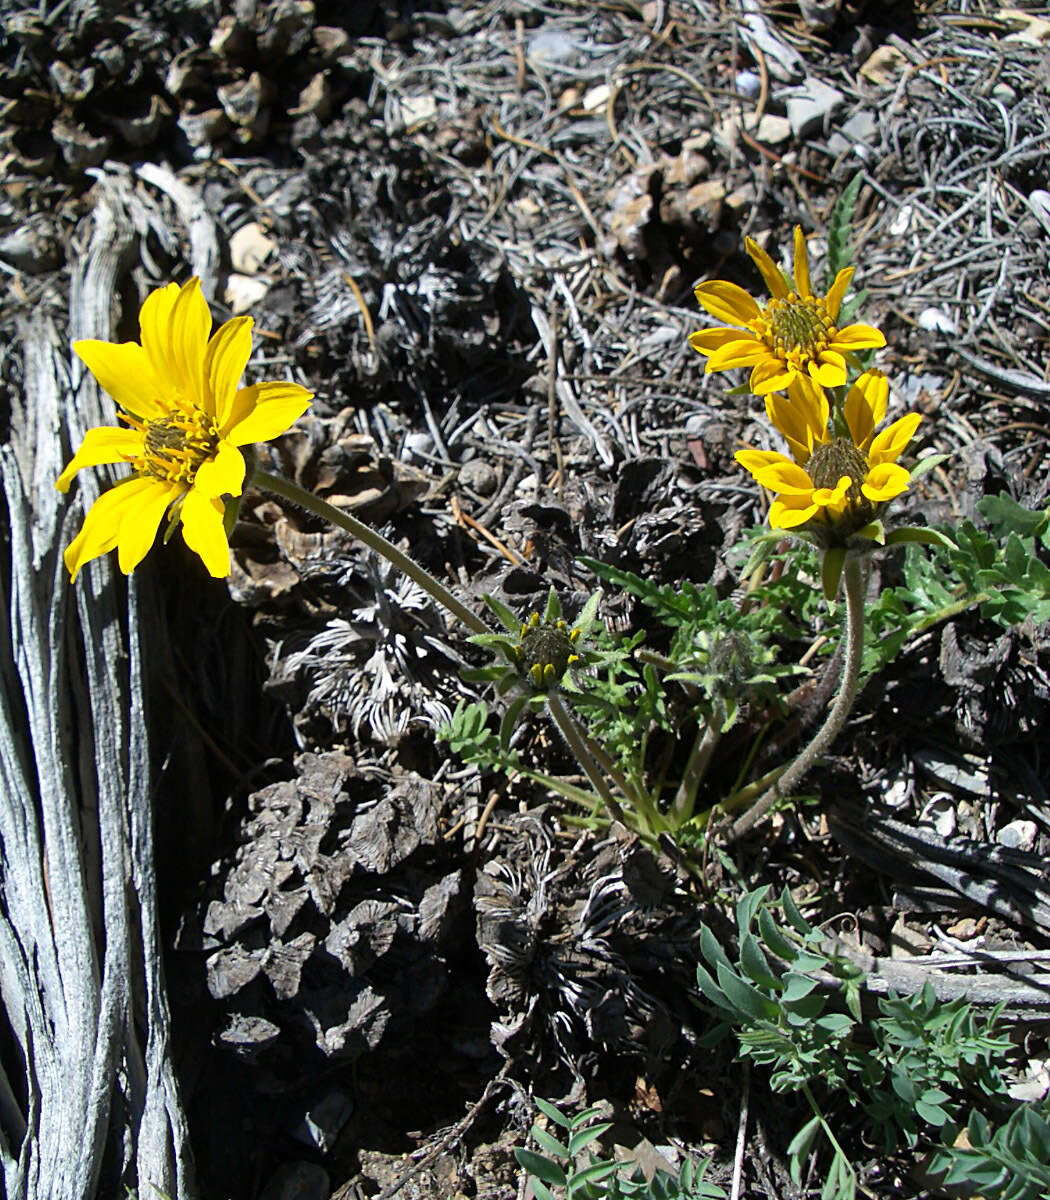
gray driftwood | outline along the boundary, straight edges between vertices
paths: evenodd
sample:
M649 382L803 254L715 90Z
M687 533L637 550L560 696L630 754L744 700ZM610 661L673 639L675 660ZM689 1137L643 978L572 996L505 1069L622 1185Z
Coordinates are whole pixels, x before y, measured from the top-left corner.
M170 1023L162 973L157 917L148 737L143 689L143 603L133 579L125 583L112 560L98 560L71 589L60 555L101 487L101 471L84 472L69 501L54 489L54 478L89 426L114 423L113 407L70 352L74 337L112 338L117 277L136 259L139 237L149 226L172 242L152 193L127 174L100 174L93 211L82 233L86 251L72 272L69 330L61 330L45 317L31 317L22 328L24 387L12 399L11 437L0 451L0 465L10 543L10 570L0 572L10 619L0 645L0 990L16 1051L0 1067L0 1149L5 1197L54 1200L121 1195L131 1186L141 1197L194 1195L186 1125L170 1055ZM194 245L208 245L197 229Z

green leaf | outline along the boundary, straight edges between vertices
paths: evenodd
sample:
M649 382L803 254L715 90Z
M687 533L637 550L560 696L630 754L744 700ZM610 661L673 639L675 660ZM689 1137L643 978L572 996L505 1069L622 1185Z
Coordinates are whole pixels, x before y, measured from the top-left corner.
M520 636L522 625L521 619L499 600L487 593L482 595L485 602L500 622L516 641Z
M996 534L1001 537L1010 533L1014 533L1024 538L1039 536L1050 520L1050 510L1030 510L1017 503L1005 491L996 496L986 496L980 500L977 506L979 511Z
M784 985L783 997L784 1003L792 1003L808 996L818 985L816 980L804 975L789 972L783 978Z
M801 1177L796 1176L796 1166L802 1162L808 1157L817 1134L821 1128L821 1119L819 1115L815 1115L798 1131L787 1147L787 1154L797 1161L792 1164L792 1180L799 1186Z
M543 620L548 623L552 623L562 617L562 609L559 597L553 585L552 585L549 590L544 612L543 615Z
M501 722L499 734L499 740L501 748L504 752L508 750L511 738L518 719L529 698L525 696L519 696L513 700L507 709Z
M758 919L759 929L766 947L782 960L789 963L793 961L797 948L785 937L776 924L768 908L764 908L759 912Z
M597 1182L608 1177L616 1172L622 1164L615 1161L599 1161L591 1164L572 1175L571 1182L573 1190L579 1185Z
M937 530L926 527L900 527L888 533L884 542L888 546L910 543L915 543L933 545L946 550L957 550L956 544L944 534Z
M949 453L936 453L922 456L909 471L912 482L922 477L952 457Z
M538 1145L549 1153L561 1158L570 1158L568 1147L563 1144L548 1131L535 1125L531 1131L532 1136Z
M755 1020L775 1020L778 1012L778 1006L771 1000L739 978L734 972L718 964L715 972L719 984L733 1008Z
M780 980L772 973L768 961L763 954L753 934L747 933L742 938L740 944L740 965L743 970L753 982L767 989L779 990Z
M725 994L718 986L714 979L702 964L697 964L696 970L698 987L703 996L718 1009L730 1009L731 1007Z
M709 963L715 966L721 965L728 969L732 969L732 964L711 931L706 925L701 925L700 948L702 953Z
M849 247L849 232L864 172L858 171L847 185L835 203L829 218L826 263L826 284L825 291L829 290L838 272L851 264L852 258Z
M571 1134L568 1143L568 1156L574 1158L588 1145L598 1138L612 1126L612 1122L603 1122Z
M813 933L813 928L805 919L797 907L789 890L785 888L782 892L781 899L785 914L789 922L797 931L805 936Z
M535 1178L530 1178L530 1186L535 1200L556 1200L556 1198L549 1188L539 1180Z
M556 1186L566 1186L566 1177L564 1171L559 1165L533 1152L523 1148L514 1148L514 1155L518 1163L532 1176L546 1183Z

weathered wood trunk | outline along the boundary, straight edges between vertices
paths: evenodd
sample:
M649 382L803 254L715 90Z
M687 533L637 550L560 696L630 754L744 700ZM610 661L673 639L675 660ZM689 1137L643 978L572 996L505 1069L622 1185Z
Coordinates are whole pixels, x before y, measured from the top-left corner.
M144 185L122 172L99 177L95 207L83 230L86 251L72 270L69 330L58 329L47 317L30 317L22 327L23 386L10 397L10 437L0 454L8 553L0 556L0 578L10 619L0 643L0 987L8 1029L0 1031L0 1161L8 1200L68 1200L126 1195L184 1197L194 1195L187 1131L170 1053L170 1027L159 942L143 656L149 626L135 582L119 575L113 555L97 561L70 587L61 554L102 485L102 471L83 472L70 500L55 491L54 480L89 426L114 423L114 409L69 349L73 338L113 339L118 277L138 255L138 238L148 227L174 241ZM189 229L193 267L211 284L215 238L190 193L158 167L146 182L167 192Z

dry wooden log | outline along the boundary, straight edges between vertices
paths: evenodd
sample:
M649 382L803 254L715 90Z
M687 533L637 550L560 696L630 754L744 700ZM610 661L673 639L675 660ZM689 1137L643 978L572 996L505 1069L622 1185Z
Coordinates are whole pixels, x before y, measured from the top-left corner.
M125 1187L182 1198L194 1192L187 1130L171 1060L169 1019L162 975L153 857L149 736L143 703L143 603L133 581L127 587L106 558L95 562L71 589L60 555L100 487L92 472L82 475L73 504L56 493L53 480L89 426L115 423L112 406L68 350L73 337L111 338L116 276L132 255L144 205L128 174L100 177L88 253L73 273L69 336L36 316L22 327L24 386L12 399L11 441L0 449L0 466L10 546L9 572L3 571L10 621L0 641L0 995L20 1058L10 1054L0 1068L0 1164L8 1200L69 1200L123 1194Z

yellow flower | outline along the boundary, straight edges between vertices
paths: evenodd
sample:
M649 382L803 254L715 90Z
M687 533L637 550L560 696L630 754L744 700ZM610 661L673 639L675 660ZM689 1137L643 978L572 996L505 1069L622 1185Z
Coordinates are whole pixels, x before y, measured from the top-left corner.
M140 343L113 344L95 340L76 341L74 350L104 390L113 397L128 428L106 427L89 429L79 450L55 483L65 493L76 473L87 466L125 462L133 468L131 476L100 496L89 510L80 532L65 551L64 560L73 581L85 563L117 547L120 570L129 574L149 551L165 511L171 523L181 522L184 539L214 577L227 576L230 563L222 496L241 494L247 464L238 447L275 437L286 430L308 407L313 394L295 383L269 382L238 388L251 350L252 318L240 317L227 321L209 338L212 320L197 277L182 286L171 284L151 292L140 310Z
M731 326L697 331L690 336L690 344L708 358L706 373L741 367L751 367L750 390L760 396L794 387L813 397L825 387L843 386L847 381L847 358L859 350L886 346L883 334L873 327L859 323L837 328L838 314L854 268L840 270L826 296L815 296L811 290L806 242L800 226L794 231L794 291L790 290L784 277L767 253L748 237L745 247L761 273L773 298L763 307L739 286L723 280L699 284L694 293L707 312Z
M887 412L888 384L882 372L870 371L860 376L847 395L843 410L850 437L834 436L828 432L826 400L797 393L787 399L772 396L766 407L771 420L788 441L793 457L769 451L741 450L735 456L759 484L777 493L769 514L770 526L787 530L807 526L826 541L841 544L876 517L879 507L907 490L911 474L896 461L914 435L921 419L918 413L907 414L879 433L875 432Z

